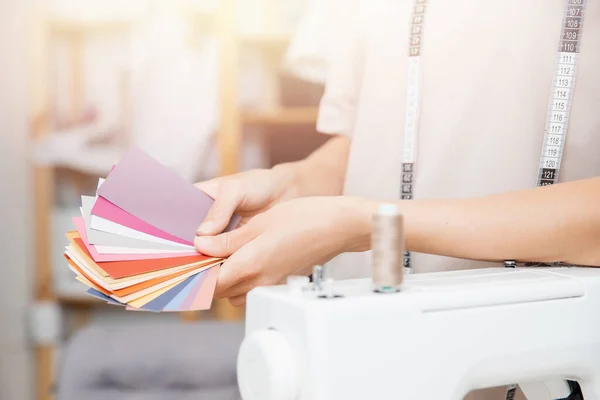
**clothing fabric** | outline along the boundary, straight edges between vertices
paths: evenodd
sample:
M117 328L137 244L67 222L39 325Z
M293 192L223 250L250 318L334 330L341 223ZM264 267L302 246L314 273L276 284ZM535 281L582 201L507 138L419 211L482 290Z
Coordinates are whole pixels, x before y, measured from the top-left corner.
M292 37L284 58L284 66L286 71L300 79L319 84L324 84L327 80L327 75L330 51L333 44L331 40L336 24L335 12L341 0L309 0L305 12L298 25Z
M492 2L474 2L467 0L431 0L427 8L421 52L421 100L414 199L474 197L535 187L543 139L545 123L562 24L564 2L560 0L507 0ZM345 6L344 22L338 24L325 93L322 99L317 129L322 133L346 135L353 138L344 191L347 195L394 200L399 200L403 142L409 30L414 0L355 0ZM582 35L577 78L559 182L600 176L600 2L588 1ZM413 253L412 262L415 273L484 267L495 264ZM329 272L337 279L370 276L369 253L343 255L332 261Z

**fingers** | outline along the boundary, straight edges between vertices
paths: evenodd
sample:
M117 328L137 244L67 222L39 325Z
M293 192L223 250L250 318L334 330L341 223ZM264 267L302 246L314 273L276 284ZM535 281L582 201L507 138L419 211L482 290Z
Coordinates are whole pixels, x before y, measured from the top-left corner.
M264 263L263 256L258 239L255 239L228 258L221 267L215 290L215 298L222 298L231 297L243 294L254 287L260 275L261 268Z
M219 181L214 180L195 185L204 191L216 200L215 201L209 211L205 219L197 231L197 235L215 235L221 233L227 226L233 214L243 200L244 194L240 182L233 180L223 180Z
M214 236L197 236L194 241L194 246L200 253L215 257L229 257L247 243L251 241L256 235L251 225L246 225L237 229Z
M265 286L282 283L288 274L285 270L281 270L282 257L276 257L274 251L278 248L276 238L266 234L260 229L261 224L255 225L252 220L249 225L238 229L238 231L250 226L257 232L261 232L232 254L221 266L214 294L215 298L219 299L228 298L232 305L240 306L246 303L246 294L257 286Z
M241 296L245 296L248 292L258 286L268 286L259 284L259 280L256 278L246 276L240 280L239 283L231 285L231 281L226 278L224 279L218 278L221 282L217 284L217 287L215 291L215 298L220 299L228 298L229 299Z
M234 297L228 299L231 305L235 307L240 307L245 305L246 303L246 294Z
M242 306L246 303L247 297L248 292L249 292L256 287L261 286L267 286L273 284L277 284L277 282L269 283L262 283L261 278L257 277L244 281L240 282L227 289L223 290L219 292L215 291L215 298L220 299L227 298L232 305L237 307Z

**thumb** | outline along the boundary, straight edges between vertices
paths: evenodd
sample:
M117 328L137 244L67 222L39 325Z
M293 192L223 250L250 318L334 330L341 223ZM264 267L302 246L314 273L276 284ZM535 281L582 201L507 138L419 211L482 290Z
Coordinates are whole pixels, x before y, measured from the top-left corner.
M215 199L217 196L220 186L223 181L223 177L218 177L216 178L197 183L193 185L207 194L212 198Z
M248 225L243 226L243 227L214 236L197 236L194 241L194 246L200 253L215 257L228 257L254 238L254 236Z
M209 190L205 191L215 199L206 217L198 229L197 234L202 236L209 235L215 235L221 233L228 225L234 213L242 201L243 197L243 192L241 186L237 182L231 181L212 182L208 181L203 185L196 185L200 188L205 187ZM216 184L219 189L214 189ZM211 193L215 193L214 197Z

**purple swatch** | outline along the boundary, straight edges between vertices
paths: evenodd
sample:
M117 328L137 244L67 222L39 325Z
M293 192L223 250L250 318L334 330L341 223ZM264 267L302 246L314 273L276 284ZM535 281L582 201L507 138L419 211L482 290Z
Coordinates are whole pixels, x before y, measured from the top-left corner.
M187 243L193 242L197 229L204 220L214 200L205 193L176 173L167 168L151 157L137 148L133 148L126 153L98 190L98 195L104 198L133 216L158 229L183 240ZM240 220L239 216L234 216L230 222L226 230L234 229Z
M109 303L110 304L123 306L123 304L104 294L92 288L87 289L87 294L105 301Z
M201 282L204 278L204 276L201 272L200 274L195 275L193 280L170 301L163 309L163 311L178 311L180 306L183 302L188 296L191 290L196 287L196 283L200 280Z
M143 310L159 312L182 290L192 281L195 276L194 275L185 279L185 280L178 284L170 290L146 304L139 308Z

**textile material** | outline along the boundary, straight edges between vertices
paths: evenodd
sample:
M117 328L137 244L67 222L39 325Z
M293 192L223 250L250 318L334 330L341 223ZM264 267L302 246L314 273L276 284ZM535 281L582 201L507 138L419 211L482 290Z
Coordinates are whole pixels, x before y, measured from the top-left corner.
M140 328L136 326L112 327L90 327L79 331L69 344L61 364L58 385L58 400L68 400L112 398L144 400L165 399L188 399L239 400L236 376L236 358L244 333L243 325L238 323L223 323L201 322L197 324L157 324Z

